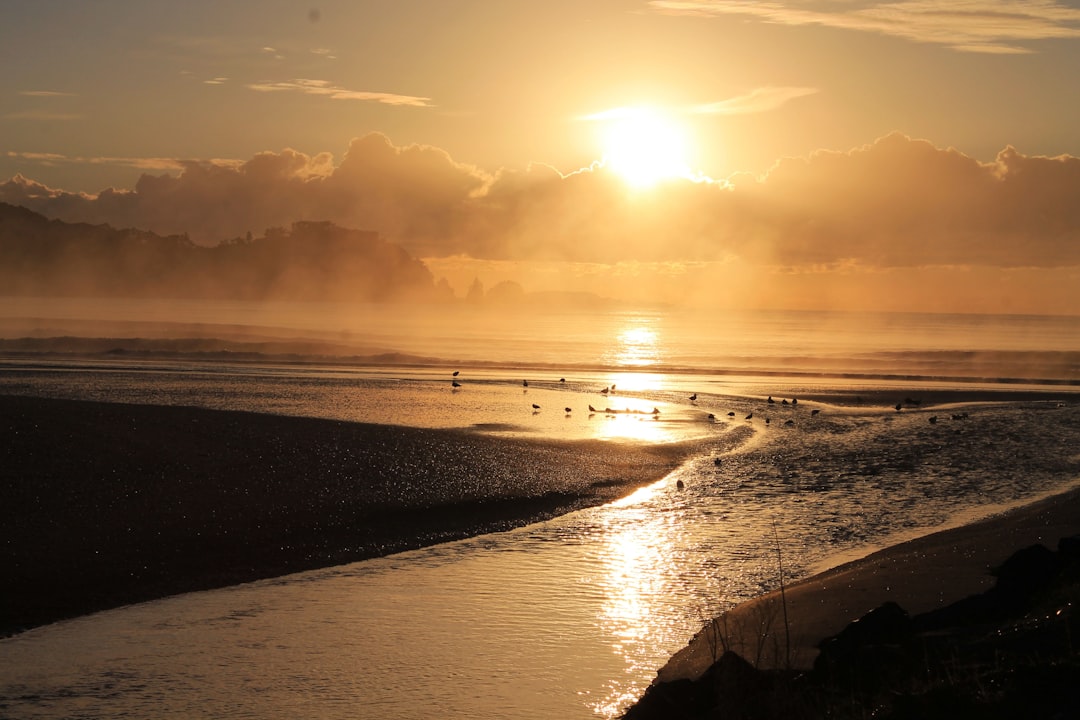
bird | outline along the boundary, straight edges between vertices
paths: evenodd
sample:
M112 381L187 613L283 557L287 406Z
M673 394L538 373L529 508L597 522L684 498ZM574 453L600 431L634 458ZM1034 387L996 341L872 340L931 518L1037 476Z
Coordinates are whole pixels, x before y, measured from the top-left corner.
M610 387L610 388L613 392L616 388L616 385L614 384L613 383Z
M534 410L538 410L542 407L541 406L533 402L532 407Z
M566 382L565 378L560 378L559 381L560 383L564 383Z
M460 371L455 370L452 374L454 377L458 376Z
M745 416L746 421L747 420L751 420L753 417L753 412L750 413Z
M811 412L811 416L815 416L820 413L820 409L812 409Z
M901 411L902 407L902 403L898 401L894 407L897 412Z
M453 388L457 388L461 387L461 383L455 380L452 381L452 386Z
M707 417L708 417L709 420L715 420L715 416L713 413L709 413Z
M610 388L606 387L600 391L602 395L603 394L608 394L610 390Z
M680 479L678 479L676 485L677 489L684 489L685 485L684 481Z
M523 387L528 387L528 383L527 379L525 380L523 380L522 383Z
M793 398L791 402L792 405L797 405L798 403L798 402L797 398Z
M660 414L660 410L658 408L654 407L651 414L654 415L658 415Z
M735 412L734 411L730 411L728 414L729 417L733 417L735 416Z
M771 395L767 398L767 402L770 404L774 404L775 402Z
M785 406L789 404L787 399L783 399L782 401L782 405L786 405Z
M697 396L696 392L689 397L689 400L694 401L696 401L697 397Z
M713 461L715 466L720 466L722 462L721 458L719 457L715 457Z
M589 411L593 413L597 412L596 408L595 408L590 404L588 407Z
M768 425L771 423L771 418L765 418L765 422L767 426Z
M935 416L931 416L929 419L929 423L932 424L936 424L938 419L936 415Z
M564 409L567 414L570 414L572 412L572 408L568 407L565 407Z

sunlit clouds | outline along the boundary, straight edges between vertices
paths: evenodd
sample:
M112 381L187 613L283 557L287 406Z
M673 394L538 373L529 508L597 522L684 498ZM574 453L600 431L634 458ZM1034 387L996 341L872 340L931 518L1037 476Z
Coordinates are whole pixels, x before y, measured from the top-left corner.
M335 100L354 100L413 107L431 107L430 98L380 92L352 90L335 85L325 80L301 78L287 81L255 83L246 85L249 89L259 92L292 92L310 95L323 96Z
M804 87L763 87L756 88L749 93L719 101L694 106L690 112L705 114L730 115L750 114L775 110L792 100L818 93L819 89Z
M423 257L467 256L473 258L577 261L581 262L730 260L789 267L837 267L846 264L888 268L951 265L1009 267L1049 267L1080 264L1080 158L1027 156L1013 148L1003 149L994 162L984 163L925 141L894 134L850 151L822 151L807 157L782 159L764 176L735 175L725 185L672 181L645 194L628 195L619 180L600 167L566 176L542 166L492 176L431 146L397 147L384 135L373 134L354 140L339 163L328 153L311 156L291 150L261 153L245 162L230 164L150 159L147 167L182 170L176 175L144 175L132 191L110 190L91 198L57 191L31 193L26 179L0 184L0 199L70 221L102 222L169 233L184 232L207 244L304 219L330 220L343 226L376 231ZM47 157L44 162L69 162L65 157Z
M785 2L747 2L743 0L650 0L649 5L657 11L712 16L731 15L755 18L765 22L796 26L813 25L896 36L916 42L945 45L959 51L1012 54L1035 52L1029 43L1045 40L1080 37L1080 10L1058 2L1048 1L1023 2L1014 0L968 0L961 2L942 2L938 0L913 0L909 2L865 2L839 3L827 10L807 8L803 3Z

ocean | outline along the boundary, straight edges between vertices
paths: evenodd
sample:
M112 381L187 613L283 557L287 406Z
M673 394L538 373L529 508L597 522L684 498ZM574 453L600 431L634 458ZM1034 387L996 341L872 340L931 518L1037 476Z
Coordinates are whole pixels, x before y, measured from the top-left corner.
M775 312L716 314L658 309L577 312L524 308L508 313L459 306L439 309L188 303L51 302L33 305L7 300L0 307L5 338L69 338L46 346L7 344L0 358L0 393L158 404L176 404L426 427L457 427L497 436L637 442L700 441L701 450L670 475L618 501L529 526L353 564L140 604L35 629L0 642L0 712L12 717L614 718L643 692L658 670L711 616L779 586L778 549L787 583L893 543L1075 487L1080 476L1080 319L1064 317L885 315ZM72 338L93 324L110 342L93 353ZM198 344L167 345L179 336Z

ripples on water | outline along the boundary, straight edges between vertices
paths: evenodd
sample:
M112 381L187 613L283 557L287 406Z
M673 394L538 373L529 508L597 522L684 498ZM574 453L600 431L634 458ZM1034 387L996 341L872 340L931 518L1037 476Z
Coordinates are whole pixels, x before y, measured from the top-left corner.
M778 585L775 554L779 542L788 579L803 577L841 555L861 552L990 506L1006 505L1065 487L1080 476L1080 405L1041 401L1018 401L933 409L942 419L929 424L931 412L818 404L765 408L760 398L703 393L692 407L672 386L627 397L672 408L671 432L707 429L707 448L670 477L621 501L520 529L342 567L133 606L43 628L0 642L0 714L29 718L93 717L564 718L613 717L641 693L670 655L683 646L706 618ZM55 392L155 402L234 403L239 396L254 409L303 414L304 403L327 402L328 378L282 382L236 377L194 380L168 375L141 384L130 376L83 376L64 391L55 377L44 382ZM517 414L523 389L494 379L474 394ZM407 387L418 407L432 409L448 400L441 384L437 392ZM371 378L354 399L403 388L395 379ZM323 414L360 412L349 399L322 409ZM543 422L570 422L558 414ZM707 411L721 419L706 424Z

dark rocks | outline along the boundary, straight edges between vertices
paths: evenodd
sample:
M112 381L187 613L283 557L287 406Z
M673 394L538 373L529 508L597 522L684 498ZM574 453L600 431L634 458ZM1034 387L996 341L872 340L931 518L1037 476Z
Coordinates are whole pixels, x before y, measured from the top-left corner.
M820 653L814 664L814 672L832 683L842 684L861 694L879 692L892 677L906 673L913 660L912 647L914 632L911 620L907 612L894 602L887 602L850 624L836 636L827 639L819 645Z

